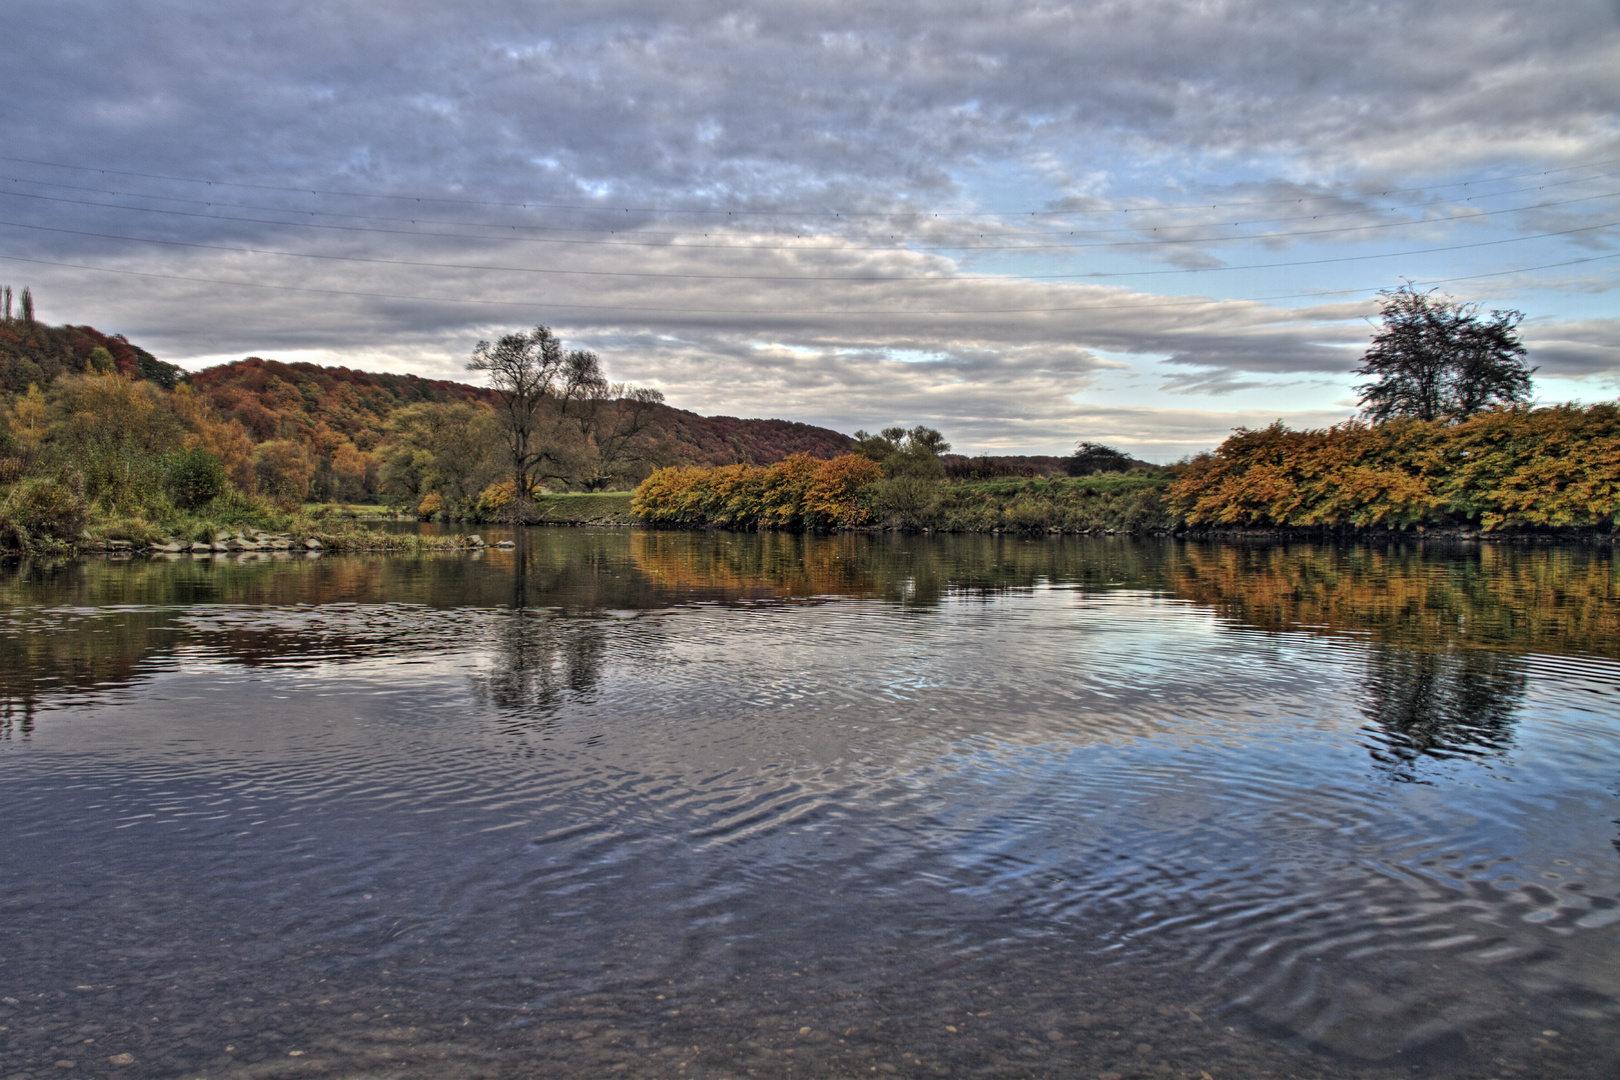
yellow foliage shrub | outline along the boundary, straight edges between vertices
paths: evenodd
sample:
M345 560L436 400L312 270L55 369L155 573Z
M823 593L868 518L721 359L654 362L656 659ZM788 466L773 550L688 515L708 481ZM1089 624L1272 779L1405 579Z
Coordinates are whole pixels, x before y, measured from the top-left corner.
M1278 423L1259 430L1239 429L1214 452L1195 459L1169 487L1170 504L1192 524L1387 527L1472 523L1487 531L1508 527L1602 527L1620 525L1620 406L1606 403L1588 407L1504 408L1481 413L1460 422L1400 420L1374 425L1352 421L1324 430L1290 431Z
M514 481L506 480L491 484L482 491L478 499L478 511L484 520L494 520L514 502L516 489Z
M849 454L826 462L806 455L794 455L768 467L739 464L714 468L670 467L653 472L635 491L630 509L648 523L701 524L745 528L849 527L867 523L871 515L865 504L867 489L882 476L881 467L864 457Z

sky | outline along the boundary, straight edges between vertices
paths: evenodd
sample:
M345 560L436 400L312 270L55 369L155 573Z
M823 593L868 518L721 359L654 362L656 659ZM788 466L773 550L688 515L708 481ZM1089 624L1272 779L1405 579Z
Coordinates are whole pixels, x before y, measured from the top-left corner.
M1236 426L1324 427L1356 413L1356 366L1377 326L1380 292L1408 283L1490 309L1519 309L1540 402L1609 400L1620 392L1620 4L1617 0L1358 2L869 3L541 2L57 0L7 10L0 58L0 283L30 287L42 320L94 324L193 370L250 355L473 381L465 365L476 342L542 324L599 355L610 378L661 389L671 404L706 414L787 418L849 431L927 423L964 453L1062 454L1088 439L1163 463L1213 447Z

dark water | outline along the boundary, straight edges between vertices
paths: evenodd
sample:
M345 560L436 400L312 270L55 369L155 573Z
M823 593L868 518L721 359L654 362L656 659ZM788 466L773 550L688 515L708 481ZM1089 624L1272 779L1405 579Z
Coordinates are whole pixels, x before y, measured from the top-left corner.
M528 533L518 554L0 564L0 1077L1036 1076L1615 1077L1620 1067L1620 568L1600 550L1244 548L1129 541L707 535L555 530Z

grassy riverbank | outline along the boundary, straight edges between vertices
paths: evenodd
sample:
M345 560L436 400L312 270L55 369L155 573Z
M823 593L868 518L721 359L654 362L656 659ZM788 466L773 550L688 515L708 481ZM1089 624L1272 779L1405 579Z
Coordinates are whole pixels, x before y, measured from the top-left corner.
M30 479L0 490L0 551L68 555L81 551L202 550L305 550L410 552L476 547L464 536L425 536L384 532L367 527L364 518L385 516L380 507L317 505L288 509L262 499L228 493L190 511L169 507L163 513L119 514L89 503L71 483Z
M603 492L548 494L535 501L536 522L542 524L591 525L635 525L642 521L631 511L632 490Z

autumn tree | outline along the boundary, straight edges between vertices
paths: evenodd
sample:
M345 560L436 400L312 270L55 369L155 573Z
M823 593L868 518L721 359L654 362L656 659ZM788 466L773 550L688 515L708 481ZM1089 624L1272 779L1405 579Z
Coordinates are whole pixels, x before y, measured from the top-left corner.
M53 386L49 449L54 457L82 475L87 495L111 511L133 513L160 495L166 481L165 460L183 445L185 429L170 407L167 395L151 384L119 374L91 376L65 376Z
M500 398L502 424L515 493L531 499L543 480L552 479L605 485L629 451L633 440L652 420L652 407L662 401L661 393L608 383L596 354L587 350L564 351L561 341L548 327L538 326L526 333L507 334L496 342L480 341L474 349L468 370L484 372Z
M659 390L608 382L601 370L596 353L582 351L569 354L571 367L570 378L578 390L568 410L569 418L578 434L578 460L572 476L575 482L588 490L602 490L615 480L629 478L632 469L645 456L638 452L635 439L651 426L656 416L656 407L664 402L663 394Z
M389 441L382 449L381 483L388 493L416 505L434 492L450 503L449 511L463 511L475 501L479 492L498 475L500 438L491 409L462 402L450 403L419 403L397 411L391 419Z
M1525 365L1526 352L1516 330L1525 315L1516 310L1492 310L1488 318L1481 315L1477 304L1462 303L1434 291L1419 292L1410 283L1382 293L1382 329L1375 335L1356 374L1374 380L1357 386L1365 417L1377 424L1400 416L1426 420L1467 417L1495 404L1523 403L1530 398L1533 370Z
M303 445L293 440L272 440L260 444L254 448L254 466L260 491L284 506L295 507L308 495L310 483L316 472L316 465Z
M525 498L532 497L541 481L560 456L555 434L561 412L581 388L569 380L582 366L572 362L549 327L541 325L528 332L506 334L496 342L480 341L476 345L467 369L484 373L501 400L503 427L515 493Z

